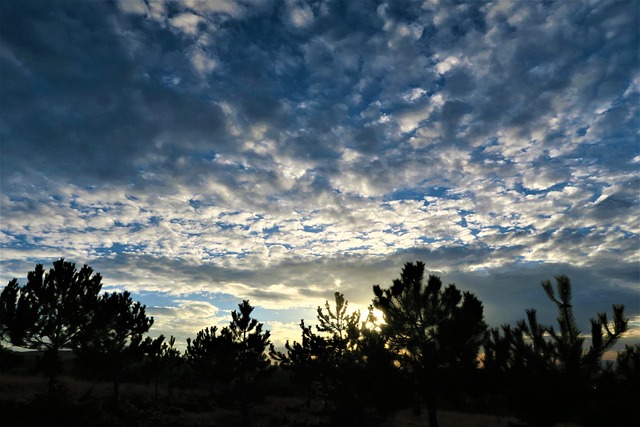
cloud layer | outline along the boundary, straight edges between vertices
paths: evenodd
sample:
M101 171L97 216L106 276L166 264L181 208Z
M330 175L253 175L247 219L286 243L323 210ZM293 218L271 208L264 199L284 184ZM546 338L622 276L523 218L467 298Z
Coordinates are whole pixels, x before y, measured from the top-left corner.
M112 287L125 287L143 295L164 295L166 304L152 308L164 333L186 330L209 321L190 296L207 293L213 317L220 316L215 295L247 298L264 309L265 319L285 330L296 320L279 321L275 311L318 306L337 289L362 308L370 302L372 283L389 284L405 261L424 260L432 271L475 291L485 303L491 321L498 323L522 316L523 307L546 304L538 282L559 273L571 274L588 317L616 302L625 303L631 316L640 315L640 189L638 9L633 2L446 2L144 1L114 2L3 2L0 6L1 251L2 280L25 276L34 264L61 257L95 266Z

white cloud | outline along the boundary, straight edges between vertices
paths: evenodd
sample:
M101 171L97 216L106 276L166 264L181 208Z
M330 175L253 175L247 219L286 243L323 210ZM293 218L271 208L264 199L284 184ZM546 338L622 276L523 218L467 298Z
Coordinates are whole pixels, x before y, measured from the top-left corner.
M144 0L120 0L117 4L119 8L123 11L127 13L141 14L143 15L147 13L148 9L146 5Z
M425 94L428 92L422 88L413 88L413 89L404 95L403 94L403 98L407 101L411 102L415 101L419 99Z
M288 340L292 345L295 340L296 341L300 342L302 333L301 331L299 322L290 322L286 323L277 321L267 321L264 328L272 333L270 339L274 346L279 351L285 351L284 345Z
M198 49L196 49L191 57L191 61L195 69L204 77L209 73L215 70L218 66L218 62L216 59L209 56L204 52Z
M434 109L433 105L429 104L422 108L399 115L397 120L399 125L400 130L404 133L411 132L417 128L422 121L428 120L430 116Z
M226 13L233 17L240 17L243 12L243 6L238 2L234 0L180 0L183 5L191 9L202 12L211 13ZM259 3L257 0L255 3Z
M454 56L447 56L439 62L436 66L436 71L440 74L445 74L459 64L460 64L460 61L458 57Z
M154 318L154 322L151 332L154 336L159 335L157 331L168 333L176 338L176 348L183 350L186 348L186 338L194 338L197 332L209 327L218 327L218 329L228 325L231 317L226 313L222 312L214 305L205 301L183 300L178 299L172 301L170 306L147 306L146 310L146 314ZM167 341L169 336L165 336Z
M182 13L169 19L170 24L174 27L178 29L186 34L193 36L197 35L199 31L198 26L204 21L202 17L191 13Z
M299 28L304 28L309 26L313 22L314 14L309 5L304 4L297 6L291 6L289 13L289 21L294 27Z
M167 15L166 1L162 0L160 1L148 2L146 4L149 10L150 17L157 21L162 22L166 19ZM128 3L128 0L120 0L124 3Z

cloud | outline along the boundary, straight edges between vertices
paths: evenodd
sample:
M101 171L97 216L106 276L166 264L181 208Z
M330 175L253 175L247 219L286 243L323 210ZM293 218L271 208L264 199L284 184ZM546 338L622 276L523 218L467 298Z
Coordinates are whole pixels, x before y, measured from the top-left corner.
M183 13L168 19L172 27L176 28L188 35L193 36L197 35L199 31L198 26L204 22L203 18L195 14L191 13Z
M495 322L513 318L529 295L510 280L535 284L565 269L587 284L587 294L596 295L596 284L636 312L639 213L637 124L639 111L638 10L625 2L584 3L470 2L458 4L329 2L301 3L186 1L173 2L56 2L37 6L20 1L0 4L1 115L1 279L23 276L36 263L62 257L96 266L118 286L171 296L165 307L178 307L187 296L203 291L251 299L270 315L291 306L307 310L330 298L337 282L355 304L367 305L372 284L395 277L404 262L423 258L431 269L478 288ZM166 328L182 328L167 310L157 312ZM289 331L297 319L269 320Z
M193 339L198 331L210 327L217 327L220 329L229 323L229 319L216 307L209 302L203 301L183 300L177 299L171 301L170 306L147 306L145 313L154 318L153 330L164 331L171 331L171 333L176 339L176 347L182 349L186 348L185 343L187 338Z
M293 3L289 5L288 18L288 22L296 28L298 29L308 27L312 23L314 15L312 9L308 5L304 4L294 5Z
M147 14L149 10L145 1L143 0L130 0L128 1L119 1L117 4L120 9L126 13L131 13L141 15Z

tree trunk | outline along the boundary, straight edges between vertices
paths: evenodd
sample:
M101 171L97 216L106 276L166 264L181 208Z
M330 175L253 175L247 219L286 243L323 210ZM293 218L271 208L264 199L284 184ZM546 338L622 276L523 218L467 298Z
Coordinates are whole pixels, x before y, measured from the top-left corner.
M61 368L59 360L58 349L56 348L51 348L44 351L42 362L42 366L48 378L48 392L49 398L55 394L57 386L57 377L60 372Z
M245 375L243 371L240 375L240 391L241 405L242 419L242 423L244 427L248 427L251 425L251 421L247 403L247 390L246 386Z
M169 380L167 384L167 394L169 399L172 400L173 400L174 394L174 386L173 381L170 377Z
M115 409L117 410L119 406L119 392L120 380L119 376L114 379L113 386L113 404Z
M157 409L158 405L158 391L159 379L159 375L156 375L155 380L155 386L154 401L156 409Z
M430 394L427 398L427 407L428 413L429 427L439 427L439 425L437 415L436 400L434 396Z
M54 396L56 388L56 377L53 373L49 373L48 386L48 396L50 397Z

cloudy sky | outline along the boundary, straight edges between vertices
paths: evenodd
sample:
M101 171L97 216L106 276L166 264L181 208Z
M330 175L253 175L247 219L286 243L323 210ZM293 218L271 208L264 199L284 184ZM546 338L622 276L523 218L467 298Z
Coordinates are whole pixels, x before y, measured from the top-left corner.
M563 272L574 283L574 304L580 326L588 332L588 319L623 302L634 327L629 339L640 340L640 54L639 9L637 1L334 1L224 0L47 2L8 0L0 3L0 127L1 149L0 280L23 279L35 265L62 257L101 272L106 290L129 289L157 320L152 334L172 334L183 340L205 326L227 323L240 300L248 298L277 341L299 338L299 319L315 320L314 308L340 290L355 308L370 304L373 284L389 286L405 262L420 260L445 282L476 293L484 303L487 320L493 325L520 320L526 308L537 307L544 322L553 323L556 316L539 283Z

